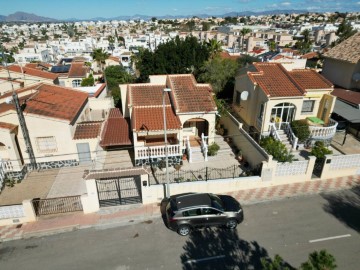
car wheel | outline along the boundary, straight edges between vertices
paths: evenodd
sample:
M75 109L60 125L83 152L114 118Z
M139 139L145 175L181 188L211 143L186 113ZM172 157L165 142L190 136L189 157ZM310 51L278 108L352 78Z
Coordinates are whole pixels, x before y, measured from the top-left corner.
M183 236L187 236L190 232L191 229L190 228L188 225L183 225L179 227L177 231L179 235Z
M229 219L226 223L226 227L229 229L235 229L237 226L237 221L234 219Z

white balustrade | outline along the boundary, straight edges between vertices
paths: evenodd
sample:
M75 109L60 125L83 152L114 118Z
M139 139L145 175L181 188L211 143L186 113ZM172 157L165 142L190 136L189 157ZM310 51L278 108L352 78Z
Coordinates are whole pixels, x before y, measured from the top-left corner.
M136 158L150 158L165 157L166 155L165 149L165 145L161 145L163 146L151 146L135 147L135 152L137 153ZM178 144L176 145L169 145L167 146L168 152L168 156L177 156L181 155L180 150L180 145Z
M269 126L270 133L273 137L274 136L275 139L281 141L281 139L277 131L277 129L275 125L275 123L270 123Z
M292 145L292 148L295 149L296 149L298 141L298 139L293 132L291 126L288 122L284 122L283 124L285 133L286 133Z
M331 138L335 135L336 131L336 128L338 124L339 123L333 120L330 120L329 126L325 127L313 126L309 126L310 131L312 140L313 139L327 139Z
M186 146L187 150L189 163L193 162L192 161L192 152L190 140L189 136L187 136Z
M201 139L201 145L202 151L204 155L204 160L207 161L208 161L208 136L204 136L204 135L202 132Z

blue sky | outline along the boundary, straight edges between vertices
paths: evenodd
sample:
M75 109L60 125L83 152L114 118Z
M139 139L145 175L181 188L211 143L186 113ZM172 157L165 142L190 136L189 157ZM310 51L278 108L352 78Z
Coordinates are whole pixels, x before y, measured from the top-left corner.
M2 4L0 10L0 15L8 15L18 11L22 11L35 14L41 16L59 19L75 18L82 19L88 19L96 17L104 17L109 18L118 16L139 14L152 16L173 15L191 15L205 13L211 15L221 15L230 12L253 11L259 11L279 9L298 9L321 12L322 11L337 11L341 12L360 11L360 0L60 0L56 1L48 0L1 0Z

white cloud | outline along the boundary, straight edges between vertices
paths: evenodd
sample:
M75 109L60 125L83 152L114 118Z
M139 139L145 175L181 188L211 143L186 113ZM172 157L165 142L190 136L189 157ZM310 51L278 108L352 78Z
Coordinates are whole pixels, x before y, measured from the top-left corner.
M291 4L291 2L282 2L281 5L284 6L290 6Z

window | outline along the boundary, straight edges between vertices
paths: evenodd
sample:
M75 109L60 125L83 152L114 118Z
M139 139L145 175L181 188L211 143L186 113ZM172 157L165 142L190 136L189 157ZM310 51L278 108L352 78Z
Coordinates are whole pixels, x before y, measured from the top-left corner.
M217 210L210 208L203 208L202 210L204 215L214 215L221 214L221 212Z
M72 83L72 87L80 87L81 85L81 80L73 80Z
M37 147L39 152L42 153L50 153L55 152L57 151L57 147L56 140L54 136L51 136L47 137L37 137L36 140Z
M183 212L183 216L200 216L201 214L201 209L199 208L200 209L196 209L185 211Z
M235 101L237 105L240 105L241 99L241 93L237 91L236 92L236 101Z
M305 113L309 113L313 112L313 110L315 102L314 100L304 100L303 102L302 111L300 112Z
M263 102L260 106L260 109L258 118L261 119L263 118L264 108L264 104Z

